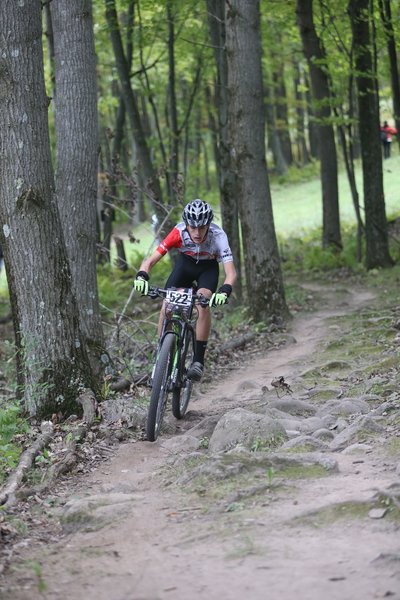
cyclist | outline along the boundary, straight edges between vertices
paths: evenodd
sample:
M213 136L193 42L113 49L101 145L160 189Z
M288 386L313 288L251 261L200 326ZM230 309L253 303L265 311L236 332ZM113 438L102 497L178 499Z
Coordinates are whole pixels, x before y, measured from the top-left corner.
M172 271L164 287L188 288L195 284L197 292L210 299L209 306L223 305L230 295L237 276L232 254L226 233L213 222L213 211L208 203L200 199L195 199L184 207L182 215L183 222L178 223L161 242L149 258L144 259L134 281L134 289L143 295L147 295L149 287L149 274L152 268L171 248L177 248L179 252L178 258ZM196 343L193 362L188 371L188 377L194 381L200 381L204 370L204 358L211 327L211 313L208 307L200 307L198 320L196 326ZM219 262L223 263L225 278L223 285L217 290L219 275ZM159 331L163 320L163 308L160 315Z

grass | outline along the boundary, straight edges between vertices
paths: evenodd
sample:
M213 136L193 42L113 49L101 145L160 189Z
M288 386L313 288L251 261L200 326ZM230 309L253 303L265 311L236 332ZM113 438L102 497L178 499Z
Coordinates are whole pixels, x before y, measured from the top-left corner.
M275 226L277 235L286 238L294 236L299 237L306 237L310 230L321 228L322 218L321 185L319 178L313 178L308 181L298 183L294 185L271 184L271 192ZM385 199L386 209L388 215L399 212L399 186L400 156L396 154L384 162L383 167ZM340 215L342 226L353 225L355 221L355 214L346 173L343 169L339 172L338 181ZM356 176L357 184L360 198L363 198L361 165L357 163Z

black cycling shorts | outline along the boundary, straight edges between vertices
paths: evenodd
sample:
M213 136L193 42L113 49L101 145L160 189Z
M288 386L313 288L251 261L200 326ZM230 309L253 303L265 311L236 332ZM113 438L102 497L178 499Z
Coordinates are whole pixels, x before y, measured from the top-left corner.
M204 288L214 292L217 290L219 275L219 265L218 261L214 259L197 261L188 256L180 253L173 269L166 283L166 288L173 287L183 287L188 288L195 285L196 289Z

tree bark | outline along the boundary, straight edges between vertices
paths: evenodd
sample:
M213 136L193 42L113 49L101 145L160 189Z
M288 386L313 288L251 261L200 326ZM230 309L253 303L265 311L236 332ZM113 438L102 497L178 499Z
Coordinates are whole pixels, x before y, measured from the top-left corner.
M379 116L379 106L375 83L376 75L373 64L373 58L370 46L371 41L370 26L369 0L350 0L348 7L352 27L358 97L363 183L365 213L366 265L368 269L389 266L393 264L389 251L387 225L383 185L382 158L379 134L380 125Z
M30 415L41 417L63 410L76 409L75 401L80 384L90 387L95 384L79 327L78 311L71 286L71 276L60 217L55 199L47 117L48 99L45 92L42 44L41 1L37 0L25 3L3 0L0 10L0 178L0 241L4 251L16 339L18 390Z
M284 67L282 62L279 69L273 72L273 81L274 91L275 109L277 132L279 138L282 151L287 165L292 165L293 159L292 145L289 131L288 104L285 80L284 79Z
M323 219L323 244L325 248L332 247L338 250L342 248L340 225L338 193L337 156L333 126L329 121L331 116L329 79L328 81L325 51L314 27L312 7L312 0L297 0L297 19L302 41L304 55L308 62L310 74L314 108L318 126L318 143L321 172Z
M301 77L301 69L299 64L295 59L293 62L293 67L295 74L294 84L295 88L296 114L296 137L298 160L299 164L303 166L310 162L308 151L305 138L305 124L304 103L303 94L301 91L302 82Z
M275 169L277 174L282 175L286 174L289 169L282 151L280 138L277 131L275 112L275 106L273 94L273 88L271 82L267 80L265 95L265 113L268 141L269 147L272 153Z
M170 172L169 183L170 187L169 192L169 197L173 199L178 175L179 155L179 140L178 119L176 89L175 64L175 33L174 14L172 8L172 0L167 0L166 11L167 9L168 31L168 102L170 126L170 156L169 160L170 166L169 170Z
M228 236L238 272L240 273L242 260L241 251L238 203L235 172L231 167L231 162L229 140L229 125L228 78L228 68L226 50L226 36L225 3L220 0L206 0L207 4L209 28L214 51L214 55L217 69L216 96L216 103L218 115L218 141L217 146L218 152L217 156L221 205L222 225ZM235 294L240 302L242 295L242 285L240 279L235 287Z
M265 154L265 121L263 99L259 1L247 2L243 3L239 0L226 0L226 40L228 67L228 95L230 106L229 112L230 116L229 128L231 137L231 155L237 183L244 254L245 270L250 314L257 322L288 317L288 311L285 300L280 261L273 219L271 198Z
M79 308L81 330L94 368L100 373L102 368L101 356L104 352L104 343L97 288L96 257L97 230L96 226L97 208L97 178L99 145L97 109L96 60L95 55L91 0L52 0L51 11L54 36L55 88L55 121L57 145L56 194L72 275L73 289Z

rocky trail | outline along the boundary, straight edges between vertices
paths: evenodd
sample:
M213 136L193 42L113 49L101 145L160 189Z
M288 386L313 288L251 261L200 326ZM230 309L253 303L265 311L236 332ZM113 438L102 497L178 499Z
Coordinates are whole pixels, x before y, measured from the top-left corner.
M168 416L167 428L156 443L138 441L119 444L93 473L74 477L63 489L62 499L55 507L37 505L48 514L41 536L24 540L0 586L3 600L62 600L72 598L90 600L239 600L246 597L252 600L367 600L375 598L400 598L400 376L398 364L399 332L393 325L400 316L398 309L376 315L371 308L375 300L371 292L332 284L323 288L309 283L307 292L319 295L321 310L294 318L284 343L257 356L245 355L242 364L217 380L198 386L186 420L179 422Z

